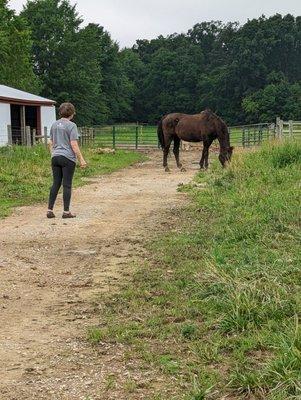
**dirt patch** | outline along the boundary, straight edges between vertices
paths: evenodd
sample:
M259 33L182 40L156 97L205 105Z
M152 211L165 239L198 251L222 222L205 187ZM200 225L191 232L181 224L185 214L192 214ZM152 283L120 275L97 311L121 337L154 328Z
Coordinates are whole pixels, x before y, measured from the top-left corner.
M0 397L7 400L52 399L146 399L160 382L160 378L137 366L128 364L123 347L119 345L103 345L94 350L85 340L87 327L99 323L100 304L92 300L101 293L116 293L132 273L132 261L144 259L144 241L165 223L163 215L168 210L182 206L186 196L176 191L179 184L188 182L197 170L198 153L184 153L184 159L187 172L182 173L175 169L168 175L161 168L161 152L150 153L150 160L127 169L96 179L89 185L75 190L73 200L79 218L68 221L58 218L54 220L45 220L45 210L42 205L17 209L11 217L1 221L0 282L1 311L0 318ZM61 209L60 201L56 210Z

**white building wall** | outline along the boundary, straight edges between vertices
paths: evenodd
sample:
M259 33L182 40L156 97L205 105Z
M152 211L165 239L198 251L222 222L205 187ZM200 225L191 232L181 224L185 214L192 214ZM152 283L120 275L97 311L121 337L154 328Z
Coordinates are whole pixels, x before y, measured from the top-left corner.
M2 103L0 103L0 146L4 146L8 144L8 140L7 127L9 125L11 125L11 119L10 104Z
M41 120L42 136L44 133L44 127L47 127L48 136L49 138L50 130L50 129L52 125L56 120L56 113L55 106L41 106Z

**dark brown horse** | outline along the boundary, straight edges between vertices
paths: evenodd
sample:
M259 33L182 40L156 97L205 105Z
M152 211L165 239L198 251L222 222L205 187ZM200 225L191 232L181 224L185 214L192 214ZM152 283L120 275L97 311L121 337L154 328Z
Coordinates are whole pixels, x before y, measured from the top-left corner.
M200 163L200 168L208 169L208 163L209 149L213 141L217 139L220 145L220 150L219 159L223 167L231 160L233 149L230 145L230 140L227 126L223 120L210 110L207 109L199 114L191 115L178 113L168 114L162 118L158 125L158 138L163 150L163 166L168 173L169 170L167 160L171 143L174 141L174 146L173 150L178 168L184 170L180 161L179 156L180 141L183 140L189 142L203 142L203 151Z

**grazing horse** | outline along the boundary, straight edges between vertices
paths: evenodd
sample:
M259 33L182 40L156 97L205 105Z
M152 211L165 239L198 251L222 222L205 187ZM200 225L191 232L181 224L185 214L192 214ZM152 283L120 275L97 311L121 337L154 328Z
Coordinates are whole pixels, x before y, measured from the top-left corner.
M179 155L180 141L183 140L189 142L203 142L203 151L200 163L200 169L208 169L208 163L209 149L213 141L217 139L220 145L220 149L219 160L223 167L231 160L233 149L230 145L230 140L227 126L224 121L209 109L207 109L198 114L192 115L177 113L169 114L163 117L159 122L157 131L160 144L163 150L163 166L166 172L169 172L167 161L169 150L172 140L174 141L174 147L173 151L176 159L177 166L183 171L185 170L180 162Z

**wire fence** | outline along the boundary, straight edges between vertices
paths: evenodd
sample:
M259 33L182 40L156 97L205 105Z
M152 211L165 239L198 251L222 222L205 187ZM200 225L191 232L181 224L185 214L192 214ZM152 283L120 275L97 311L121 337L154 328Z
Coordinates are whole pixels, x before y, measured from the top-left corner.
M96 148L101 147L131 149L141 150L151 148L159 148L157 133L157 126L144 124L117 124L115 125L84 127L79 127L80 143L83 147L92 147ZM229 126L230 141L232 146L239 147L249 147L258 146L267 141L274 139L278 139L293 138L301 140L301 121L284 121L277 117L276 123L265 123L248 125L234 126ZM11 145L24 145L29 147L42 142L46 145L49 137L49 132L44 127L42 134L37 132L29 127L24 128L8 126L3 128L0 127L0 146ZM182 148L187 150L201 145L182 142ZM218 143L213 144L218 148Z
M121 125L103 126L98 126L87 128L80 128L81 144L91 146L102 147L134 149L160 148L157 135L157 126L144 124L119 124ZM241 147L251 147L260 145L264 142L275 139L288 138L299 138L301 141L301 122L297 121L289 121L287 122L277 119L276 123L265 123L248 125L234 126L229 126L230 141L232 146ZM200 146L196 145L183 142L181 147L186 149Z
M138 124L119 124L121 125L99 126L95 126L91 128L83 127L85 128L79 128L80 136L80 141L82 145L86 144L91 145L91 140L94 146L99 147L125 148L128 149L144 149L156 147L159 147L157 133L157 127L153 126ZM91 133L91 129L93 130L93 134Z

